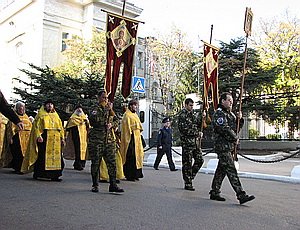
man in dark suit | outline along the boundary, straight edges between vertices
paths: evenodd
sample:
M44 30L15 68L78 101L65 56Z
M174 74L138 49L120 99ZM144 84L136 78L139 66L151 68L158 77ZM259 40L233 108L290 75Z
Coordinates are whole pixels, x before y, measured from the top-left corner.
M172 148L172 135L171 122L169 118L164 118L162 122L164 125L159 131L157 138L157 143L158 141L157 148L157 156L154 165L154 169L157 170L160 162L164 154L166 154L170 170L171 171L177 171L177 169L175 169L175 166L172 157L171 146Z

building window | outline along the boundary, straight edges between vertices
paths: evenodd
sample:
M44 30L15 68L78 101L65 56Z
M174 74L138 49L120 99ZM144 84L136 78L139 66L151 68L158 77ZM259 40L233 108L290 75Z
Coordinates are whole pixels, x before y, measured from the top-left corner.
M20 60L23 56L23 43L22 42L18 42L15 46L16 54L16 55Z
M143 69L143 53L142 52L138 52L137 59L137 68L142 69Z
M63 32L62 35L62 46L61 51L65 51L67 48L66 40L69 38L69 33Z

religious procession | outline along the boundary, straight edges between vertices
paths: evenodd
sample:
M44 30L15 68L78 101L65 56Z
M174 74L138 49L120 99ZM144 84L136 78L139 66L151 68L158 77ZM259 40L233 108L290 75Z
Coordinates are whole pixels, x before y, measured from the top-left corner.
M90 62L96 62L104 73L104 79L96 79L94 75L86 73L87 66L70 73L75 76L79 72L86 74L84 82L75 78L66 78L65 82L61 80L64 73L54 80L55 70L29 65L34 69L40 71L43 78L33 78L38 75L25 70L20 70L42 85L46 79L48 87L42 88L43 97L20 90L22 100L15 102L13 110L0 90L0 123L1 127L0 140L0 168L13 168L13 173L20 175L32 173L32 177L36 182L43 181L62 182L65 161L73 161L73 170L81 172L85 171L88 164L90 169L91 192L96 193L107 184L109 193L124 194L122 184L126 181L137 183L144 178L143 165L146 144L144 138L145 125L150 127L151 120L144 111L153 112L153 103L146 103L142 111L139 93L145 93L145 78L138 78L136 67L139 63L134 66L136 45L138 45L137 32L139 24L143 22L124 16L126 1L124 1L122 15L104 10L102 12L106 17L106 31L101 39L105 41L106 54L105 65L97 59ZM207 134L208 122L211 129L213 148L219 160L208 192L209 200L224 202L225 198L221 193L222 184L226 176L236 196L238 203L242 205L255 199L254 195L248 194L242 186L235 164L240 138L240 132L245 124L242 106L250 98L245 98L244 85L246 75L247 49L247 39L251 34L253 13L247 6L244 19L245 45L243 67L240 71L240 86L228 87L219 92L219 48L208 42L203 41L203 61L202 65L203 75L201 100L197 101L186 93L180 94L181 102L175 112L167 111L176 101L167 101L175 95L176 89L171 92L165 93L169 83L166 78L161 90L161 97L165 112L156 120L157 130L153 138L156 142L157 153L153 169L158 170L163 156L166 155L170 172L178 172L172 154L172 147L175 142L180 143L182 150L182 166L181 170L183 189L189 192L195 191L194 181L204 163L202 147ZM155 55L154 51L149 64L149 77L154 76L154 70L160 67L155 64ZM150 132L147 128L147 140L150 147ZM61 48L66 49L67 36ZM26 111L30 107L30 116ZM35 83L28 83L32 88ZM198 95L201 88L198 84ZM200 106L196 112L195 106ZM182 87L178 83L178 90ZM96 78L99 72L95 71ZM143 54L139 51L137 56ZM174 139L175 134L179 139Z

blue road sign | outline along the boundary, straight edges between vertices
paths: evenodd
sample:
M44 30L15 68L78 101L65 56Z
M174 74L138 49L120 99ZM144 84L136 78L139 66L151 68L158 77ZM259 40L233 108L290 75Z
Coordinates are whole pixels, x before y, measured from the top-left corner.
M141 93L145 93L145 78L136 76L133 76L132 83L132 91L134 92Z

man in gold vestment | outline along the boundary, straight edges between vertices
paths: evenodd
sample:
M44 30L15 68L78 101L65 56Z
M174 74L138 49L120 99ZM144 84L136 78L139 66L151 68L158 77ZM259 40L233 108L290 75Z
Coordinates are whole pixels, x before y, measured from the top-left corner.
M20 130L23 129L23 124L20 120L19 118L10 106L6 100L0 89L0 167L4 166L3 165L2 153L3 154L4 153L3 151L8 145L7 140L4 139L5 129L6 129L6 125L8 121L7 119L8 119L18 126Z
M123 166L122 160L120 152L120 132L115 131L116 141L116 154L115 158L116 164L116 182L119 183L121 179L124 179ZM99 182L106 183L109 181L109 178L107 166L104 160L105 159L102 159L100 165L100 171L99 175L100 179Z
M120 151L123 163L123 168L125 177L129 181L135 181L140 179L138 178L143 178L143 174L142 172L144 153L141 136L141 133L143 129L139 118L137 114L138 102L135 100L130 100L128 106L125 112L122 119L121 132L121 140Z
M25 104L21 102L17 102L15 106L16 113L23 124L23 128L21 131L18 126L13 123L14 122L9 121L7 127L7 132L6 130L8 141L9 139L9 150L11 151L6 151L8 156L6 157L8 158L12 158L11 162L11 166L15 171L15 173L20 174L22 173L20 172L23 160L27 147L32 126L32 124L29 118L25 112Z
M44 104L40 109L33 123L33 126L31 131L30 138L26 153L22 165L21 172L25 173L29 172L34 171L33 178L36 179L41 178L45 178L50 179L54 181L61 181L60 176L62 176L62 172L64 165L63 161L62 156L61 146L64 145L64 131L61 120L58 115L54 108L53 100L47 100Z
M75 170L82 171L85 166L87 155L87 136L89 127L89 123L88 119L86 115L83 111L81 105L77 105L74 112L68 121L66 127L66 145L63 152L64 159L74 160L73 166Z

